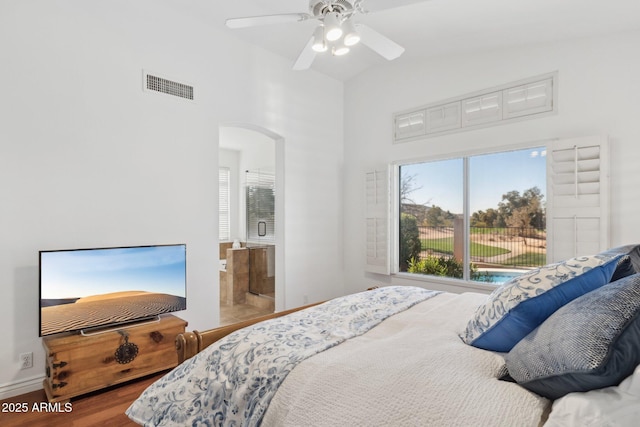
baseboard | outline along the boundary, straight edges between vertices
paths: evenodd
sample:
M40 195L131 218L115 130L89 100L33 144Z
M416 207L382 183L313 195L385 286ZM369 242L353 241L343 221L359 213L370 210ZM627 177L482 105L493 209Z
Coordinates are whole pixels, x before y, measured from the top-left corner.
M0 384L0 400L6 399L23 394L43 389L43 382L46 376L42 375L32 377L23 379L12 382L13 383Z

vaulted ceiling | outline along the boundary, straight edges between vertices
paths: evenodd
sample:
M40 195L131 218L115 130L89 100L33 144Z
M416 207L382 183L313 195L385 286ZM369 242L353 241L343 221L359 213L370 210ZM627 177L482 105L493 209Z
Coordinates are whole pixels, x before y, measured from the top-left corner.
M371 13L357 16L357 21L370 27L404 47L406 51L397 61L410 61L419 58L428 58L543 42L550 42L640 29L640 0L365 0L364 5ZM241 39L287 58L293 64L318 24L315 20L238 29L227 29L224 22L228 18L309 11L309 0L236 0L225 2L209 0L192 5L193 11L223 31L229 32ZM384 59L360 43L343 57L333 57L328 54L318 54L311 68L334 78L345 81L374 66L386 63Z

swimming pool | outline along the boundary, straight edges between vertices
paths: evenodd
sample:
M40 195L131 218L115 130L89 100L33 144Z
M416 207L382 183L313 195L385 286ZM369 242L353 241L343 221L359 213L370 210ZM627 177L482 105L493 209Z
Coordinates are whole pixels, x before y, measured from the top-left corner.
M479 282L497 284L501 284L506 282L514 278L519 276L528 270L501 269L478 269L477 274L472 280Z

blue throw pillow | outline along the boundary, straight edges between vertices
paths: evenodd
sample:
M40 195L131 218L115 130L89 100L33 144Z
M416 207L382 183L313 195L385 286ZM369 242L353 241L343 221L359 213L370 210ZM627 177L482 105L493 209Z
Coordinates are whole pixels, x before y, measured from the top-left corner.
M557 311L538 328L518 343L505 358L510 377L524 387L544 397L556 399L572 392L582 392L617 385L632 373L640 363L640 274L634 274L602 287L574 300Z
M619 253L604 253L597 255L573 258L559 263L550 264L523 274L508 281L495 290L489 297L486 303L478 307L474 316L469 322L465 331L461 336L464 342L479 348L507 353L522 339L537 327L559 308L576 298L604 285L609 282L620 259L627 256Z

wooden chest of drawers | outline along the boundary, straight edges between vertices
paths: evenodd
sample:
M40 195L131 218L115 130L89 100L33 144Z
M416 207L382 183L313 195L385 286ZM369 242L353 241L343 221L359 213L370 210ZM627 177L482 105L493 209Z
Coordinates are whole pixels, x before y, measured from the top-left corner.
M160 321L137 326L124 327L89 336L79 334L47 337L42 339L46 354L46 377L44 381L44 389L50 402L67 400L73 397L137 378L175 367L178 361L175 346L175 339L178 334L184 333L187 323L174 315L163 315Z

